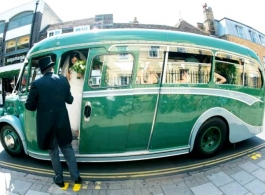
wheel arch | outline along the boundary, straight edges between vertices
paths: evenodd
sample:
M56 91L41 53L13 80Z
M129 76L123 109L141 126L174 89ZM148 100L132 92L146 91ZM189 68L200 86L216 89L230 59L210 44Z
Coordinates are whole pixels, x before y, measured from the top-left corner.
M13 127L15 129L19 136L21 140L25 154L27 154L28 156L27 147L25 136L23 132L21 124L19 118L15 116L11 115L6 115L0 118L0 132L2 128L5 125L9 125Z
M219 118L225 122L227 129L226 140L229 140L230 131L230 127L227 118L227 113L228 111L222 108L216 107L218 108L213 108L208 110L201 115L197 120L194 125L191 132L189 139L190 152L192 152L197 134L200 128L204 123L205 122L210 119L215 117ZM218 115L216 114L217 112L218 114Z

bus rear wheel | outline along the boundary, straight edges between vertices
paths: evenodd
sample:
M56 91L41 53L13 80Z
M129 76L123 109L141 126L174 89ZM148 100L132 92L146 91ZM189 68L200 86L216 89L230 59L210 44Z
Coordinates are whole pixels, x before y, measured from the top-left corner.
M222 119L214 117L206 121L200 128L196 137L194 147L194 152L196 156L201 157L210 157L216 154L223 146L225 142L227 130L227 128L226 124Z
M5 125L1 128L0 139L1 137L1 142L3 146L7 153L9 153L11 156L20 157L25 155L22 142L18 134L14 128L10 125Z

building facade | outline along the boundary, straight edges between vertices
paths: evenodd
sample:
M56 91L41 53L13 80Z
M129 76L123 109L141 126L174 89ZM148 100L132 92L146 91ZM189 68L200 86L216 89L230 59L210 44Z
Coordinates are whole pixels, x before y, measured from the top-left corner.
M220 20L218 20L214 19L213 11L210 7L204 6L203 15L204 13L204 19L205 19L204 23L197 23L198 28L199 28L205 32L208 32L213 36L230 41L236 43L243 45L255 51L259 57L265 68L265 34L264 34L257 30L247 25L228 18L224 18Z
M0 56L0 78L3 79L3 91L11 92L9 83L13 76L14 80L21 66L21 64L24 60L28 51L33 44L38 41L39 33L44 28L49 24L61 22L61 20L49 6L42 0L38 0L19 6L7 11L0 14L0 45L1 49Z
M71 21L58 23L56 24L52 24L48 26L40 32L39 37L39 41L48 37L54 36L60 34L68 33L85 31L97 29L112 29L131 28L152 29L165 30L169 30L187 32L199 34L204 35L209 35L209 33L205 32L198 28L188 23L184 20L180 20L177 25L173 26L162 25L154 24L142 24L138 22L136 18L131 22L125 23L114 23L113 20L113 14L102 14L100 15L95 15L95 17L78 20Z

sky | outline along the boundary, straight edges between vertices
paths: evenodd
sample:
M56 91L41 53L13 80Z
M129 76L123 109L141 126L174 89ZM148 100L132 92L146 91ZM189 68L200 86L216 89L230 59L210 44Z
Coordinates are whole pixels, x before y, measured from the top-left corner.
M180 18L197 27L197 22L204 22L203 10L203 6L206 2L208 6L212 8L215 20L220 20L226 17L249 26L265 34L265 24L264 20L265 0L221 0L223 1L217 0L44 0L64 22L67 21L89 18L99 14L113 14L114 22L117 23L127 23L137 17L138 23L149 24L156 24L173 26L177 24ZM17 6L33 1L31 0L0 0L0 13L2 13Z

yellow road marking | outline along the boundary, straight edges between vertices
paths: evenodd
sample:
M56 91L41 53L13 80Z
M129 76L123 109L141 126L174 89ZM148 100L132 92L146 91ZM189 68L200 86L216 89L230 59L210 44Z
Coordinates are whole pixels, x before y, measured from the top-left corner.
M257 159L262 157L262 155L258 153L254 153L249 155L248 155L251 159L256 160L257 160Z
M101 189L100 184L103 183L99 181L94 183L96 184L95 187L96 190L100 190Z
M80 190L81 188L81 184L74 184L73 189L72 187L73 192L74 190L75 192Z
M83 189L85 190L88 189L88 185L84 185L83 183L82 188Z
M60 189L64 190L67 190L69 186L69 183L65 183L64 187Z
M265 143L259 145L249 149L233 154L223 157L211 160L209 160L205 162L188 165L171 168L160 169L154 170L144 171L117 173L82 173L83 178L91 179L93 178L97 179L102 178L107 179L105 178L112 179L132 178L136 178L150 176L157 176L171 173L177 173L182 171L186 171L212 165L236 158L246 155L257 150L265 147ZM14 169L25 171L27 171L49 175L53 175L54 174L52 170L30 167L22 165L20 165L12 163L8 163L0 160L0 166L7 167ZM65 176L69 176L70 178L70 173L64 173ZM262 156L259 153L257 157Z

